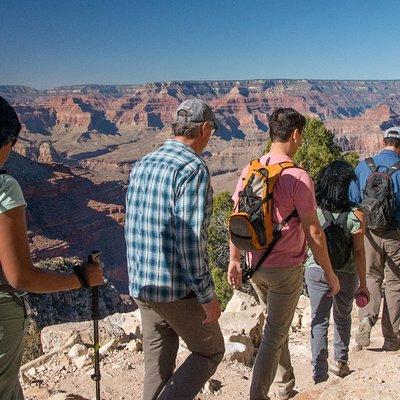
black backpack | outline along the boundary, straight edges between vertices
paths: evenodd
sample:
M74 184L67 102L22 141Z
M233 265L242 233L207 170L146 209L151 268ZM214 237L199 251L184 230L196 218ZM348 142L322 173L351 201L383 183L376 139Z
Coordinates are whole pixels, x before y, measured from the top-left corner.
M326 222L324 223L322 227L326 236L328 251L331 263L334 270L340 270L345 267L350 258L352 251L352 236L345 228L348 218L349 212L340 213L336 219L334 217L332 213L326 210L322 210L323 215Z
M366 162L372 173L367 179L365 188L363 192L363 200L361 208L366 214L366 222L368 229L376 231L384 231L389 229L393 226L396 209L396 206L391 177L394 173L400 169L400 160L386 171L379 172L377 166L372 158L366 158Z

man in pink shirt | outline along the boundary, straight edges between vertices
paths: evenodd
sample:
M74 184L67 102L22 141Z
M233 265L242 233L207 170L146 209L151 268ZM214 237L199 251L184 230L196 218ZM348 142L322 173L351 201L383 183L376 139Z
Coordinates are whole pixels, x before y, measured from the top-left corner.
M267 400L270 387L276 374L280 400L293 398L295 381L288 345L288 332L303 285L303 264L306 259L307 241L315 257L324 270L326 280L332 290L330 295L334 295L340 290L338 278L334 273L330 262L324 233L317 219L315 194L312 180L305 170L296 167L284 170L276 183L273 194L274 207L273 214L273 222L280 223L296 209L298 216L292 218L283 226L282 235L270 254L253 276L251 281L267 314L266 323L261 344L254 365L250 393L250 400ZM301 144L302 134L306 121L303 115L291 108L278 108L271 115L269 121L270 134L272 143L270 152L261 157L261 162L272 164L291 160ZM240 265L240 250L230 242L230 262L228 272L229 283L235 288L241 287L242 271ZM243 188L243 179L247 173L249 165L243 170L232 199L236 203L240 192ZM255 266L265 250L249 252L249 262Z

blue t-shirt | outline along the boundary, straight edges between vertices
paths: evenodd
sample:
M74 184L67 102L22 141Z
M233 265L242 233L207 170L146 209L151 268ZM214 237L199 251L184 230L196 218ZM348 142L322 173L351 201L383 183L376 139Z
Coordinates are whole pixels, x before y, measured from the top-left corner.
M372 172L364 160L357 165L355 172L356 180L350 183L349 194L350 200L356 205L361 204L363 197L363 191L365 188L367 179ZM386 171L397 162L400 161L400 157L395 151L385 149L373 157L376 166L378 167L378 171ZM396 227L400 227L400 171L396 171L392 176L393 188L396 204L396 216L395 214Z

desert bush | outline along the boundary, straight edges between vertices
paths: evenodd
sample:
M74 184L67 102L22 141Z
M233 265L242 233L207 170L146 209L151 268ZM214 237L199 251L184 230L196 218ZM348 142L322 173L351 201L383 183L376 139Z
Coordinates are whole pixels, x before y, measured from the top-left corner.
M36 322L31 318L28 323L28 327L26 333L24 341L24 347L22 360L22 364L26 363L37 358L43 354L40 337L40 331L38 327Z

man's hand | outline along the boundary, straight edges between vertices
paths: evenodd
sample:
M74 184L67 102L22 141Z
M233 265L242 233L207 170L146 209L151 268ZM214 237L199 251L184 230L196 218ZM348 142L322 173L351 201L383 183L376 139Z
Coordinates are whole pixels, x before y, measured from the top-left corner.
M239 260L231 260L229 264L227 276L229 284L235 289L239 289L242 283L242 269Z
M330 297L332 297L336 295L340 290L340 285L339 280L336 274L332 271L331 273L325 273L325 275L327 282L331 289L331 292L327 295Z
M205 324L217 322L221 314L221 311L220 304L217 298L214 293L214 295L213 299L209 302L204 304L202 304L202 306L206 314L206 319L203 320L204 325Z
M82 268L87 278L88 282L91 287L94 286L99 286L104 284L103 268L103 264L101 262L97 262L93 263L86 262L82 264Z

